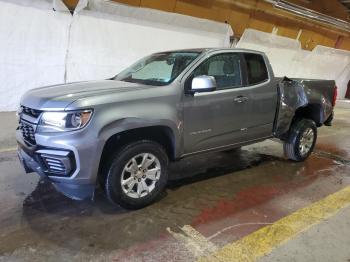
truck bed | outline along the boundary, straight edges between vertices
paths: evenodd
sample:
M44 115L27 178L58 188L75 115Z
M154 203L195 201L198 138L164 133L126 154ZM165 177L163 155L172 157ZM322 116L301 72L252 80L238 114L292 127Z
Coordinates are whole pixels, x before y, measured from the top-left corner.
M287 133L294 118L298 116L298 112L302 112L307 115L314 114L318 114L315 119L319 119L316 124L320 126L332 115L334 103L335 87L335 80L304 79L302 78L289 78L285 77L283 78L276 78L277 89L278 93L278 104L274 126L274 136L283 139L283 136Z

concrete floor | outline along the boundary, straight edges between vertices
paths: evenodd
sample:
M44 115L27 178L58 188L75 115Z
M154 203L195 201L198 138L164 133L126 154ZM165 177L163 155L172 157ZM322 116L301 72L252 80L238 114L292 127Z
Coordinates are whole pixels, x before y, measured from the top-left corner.
M295 163L284 159L281 144L273 141L268 141L247 147L238 152L224 153L214 153L188 158L171 165L170 170L171 181L161 200L153 205L138 211L128 211L110 206L99 191L94 202L78 202L68 199L55 191L50 185L40 181L35 174L25 175L17 160L16 153L7 149L15 145L12 132L0 134L0 157L0 261L194 261L205 254L194 247L184 234L183 225L189 225L206 238L208 250L214 250L243 237L291 213L350 185L350 108L337 108L333 127L323 127L319 129L319 137L315 153L305 163ZM261 261L348 261L350 257L350 237L349 222L350 208L346 208L335 216L315 226L279 247ZM1 113L0 118L6 120L1 132L7 132L14 129L16 122L13 113Z
M16 129L18 122L16 118L16 116L14 112L0 112L1 129L0 130L0 150L4 150L9 149L15 146L16 146L15 134L14 130Z
M310 262L327 261L331 262L336 261L342 261L346 262L350 261L350 220L349 222L350 214L350 209L349 207L342 210L336 215L302 233L284 245L276 249L271 253L259 261L262 262L285 262L306 261Z

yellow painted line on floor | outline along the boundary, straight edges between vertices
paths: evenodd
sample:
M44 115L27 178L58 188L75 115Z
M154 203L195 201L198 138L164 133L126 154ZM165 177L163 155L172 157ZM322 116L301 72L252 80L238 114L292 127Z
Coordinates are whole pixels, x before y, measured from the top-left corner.
M226 245L217 251L212 253L208 256L201 257L198 261L203 262L213 261L213 256L217 261L226 262L236 262L240 261L249 262L255 261L271 252L275 248L286 242L300 233L334 215L340 210L350 205L350 186L330 195L323 199L297 211L279 220L271 225L262 228L235 242Z
M14 151L18 150L17 149L17 147L10 147L12 148L8 148L0 149L0 153Z

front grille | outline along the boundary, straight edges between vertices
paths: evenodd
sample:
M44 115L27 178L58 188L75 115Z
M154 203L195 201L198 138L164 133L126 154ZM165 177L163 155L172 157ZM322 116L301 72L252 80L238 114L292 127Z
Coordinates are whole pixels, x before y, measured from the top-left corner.
M23 106L21 106L21 109L22 113L29 115L35 118L38 118L42 112L43 111L38 110Z
M24 141L27 145L31 146L36 145L35 136L35 132L33 126L21 120L19 124L19 130L21 130Z
M20 117L18 129L21 131L23 138L24 142L29 146L31 146L36 145L35 136L35 129L36 123L42 112L42 111L35 109L34 109L21 105L20 111L19 114Z

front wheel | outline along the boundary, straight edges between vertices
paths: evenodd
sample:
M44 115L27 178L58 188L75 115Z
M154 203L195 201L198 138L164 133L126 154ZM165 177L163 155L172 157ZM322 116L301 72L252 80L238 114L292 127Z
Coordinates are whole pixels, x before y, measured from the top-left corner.
M168 158L166 153L162 146L155 142L146 140L131 143L119 151L112 159L105 182L105 190L107 197L111 203L116 204L128 209L138 209L148 205L155 201L165 187L167 182L167 172Z
M285 143L284 141L284 153L286 157L292 160L299 161L303 161L309 157L313 150L316 142L317 136L317 128L315 122L309 119L301 119L293 123L290 132L289 137Z

